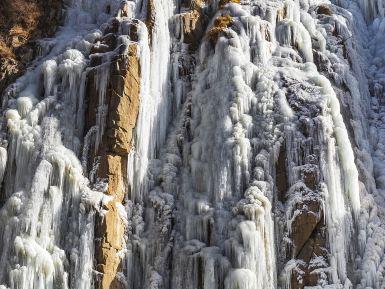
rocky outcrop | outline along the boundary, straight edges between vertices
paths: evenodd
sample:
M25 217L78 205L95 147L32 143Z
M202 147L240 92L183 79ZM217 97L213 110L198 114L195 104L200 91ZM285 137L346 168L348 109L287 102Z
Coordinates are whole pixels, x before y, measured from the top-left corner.
M186 11L178 15L180 23L181 29L181 40L185 43L190 45L190 50L196 50L198 47L204 34L208 24L210 18L206 15L205 6L205 2L200 0L195 0L187 4L189 11Z
M238 3L238 4L242 1L238 0L220 0L219 3L219 7L221 8L227 4L230 3Z
M152 41L152 36L155 23L155 6L154 1L157 1L155 0L148 0L147 3L147 14L145 22L146 25L148 30L149 40L150 46Z
M181 30L180 38L182 42L188 44L191 51L195 51L199 46L205 33L211 18L215 12L213 9L211 1L203 0L191 0L184 4L185 7L181 7L183 12L176 16L180 22L179 25ZM225 13L214 20L213 26L208 30L207 35L214 43L221 32L224 32L226 28L230 26L232 21L230 14ZM225 7L229 3L240 3L240 0L221 0L218 4L218 8L221 9Z
M183 42L190 44L195 48L199 45L199 42L204 32L205 24L205 22L204 17L199 10L193 10L189 12L188 12L180 14L181 20Z
M319 14L323 14L324 15L330 16L332 15L332 11L330 7L331 6L329 6L325 4L320 4L317 10L318 15Z
M321 279L325 279L325 275L321 278L320 274L328 267L328 257L326 227L324 217L322 196L317 192L318 182L318 177L310 170L302 170L301 177L302 186L295 185L296 189L290 188L287 205L292 211L291 217L288 221L290 242L287 259L296 262L296 266L290 273L290 283L292 289L302 289L306 286L317 286Z
M215 43L221 33L225 31L232 23L232 18L230 14L225 14L221 16L220 16L215 19L213 27L211 27L207 33L208 38Z
M293 256L298 257L311 236L315 230L322 219L323 214L322 213L321 205L319 201L315 199L314 200L308 199L304 197L305 200L296 205L296 210L299 210L300 213L295 217L292 223L291 234L293 245Z
M279 201L284 202L286 198L286 192L288 189L288 180L287 175L286 162L285 145L281 143L278 159L276 163L275 169L276 171L276 186L277 190L278 198Z
M299 253L295 262L297 266L291 271L290 282L290 288L295 289L301 289L309 287L316 286L325 281L325 274L323 273L328 265L327 262L328 254L326 242L327 238L325 225L320 222L313 228L311 236L309 237ZM305 225L308 229L310 227Z
M37 56L37 46L34 41L37 39L53 35L61 19L62 11L62 0L13 0L11 1L5 0L0 2L0 93L19 75L23 72L29 62Z
M101 288L105 289L110 288L124 288L117 278L117 273L119 269L121 261L121 258L118 253L124 248L124 243L125 225L123 221L116 201L112 200L102 208L106 211L103 217L96 218L96 222L95 235L101 239L95 240L96 244L95 253L96 264L95 269L101 273L97 281L97 288ZM114 166L121 163L119 158L109 158L113 167Z
M101 179L107 179L108 187L106 194L113 197L104 209L106 210L101 226L97 232L101 237L101 243L97 245L96 252L98 252L96 256L97 268L103 274L100 288L120 288L117 284L116 276L121 258L118 253L123 248L124 240L125 225L117 207L121 206L128 191L127 184L127 156L131 148L132 133L136 120L139 109L139 85L140 73L139 62L136 56L136 43L130 46L126 55L122 54L112 63L111 74L111 87L108 91L107 96L109 100L109 111L107 119L107 128L103 140L102 146L99 153L100 161L98 174ZM116 285L111 287L111 283Z
M106 30L108 33L94 45L90 58L95 67L90 72L88 76L87 95L86 128L89 129L96 125L104 126L99 147L94 147L89 160L90 170L97 165L97 177L96 181L101 180L107 183L107 188L104 193L111 197L107 204L103 204L103 214L97 216L95 232L95 269L101 273L97 279L97 288L124 288L117 277L122 257L120 253L125 245L126 224L121 213L125 198L129 190L127 183L127 158L132 146L133 131L135 127L139 109L140 81L140 63L138 57L138 45L133 42L128 45L122 44L117 47L117 36L110 32L116 32L114 28L116 21L112 21ZM104 98L100 98L99 85L99 71L102 66L107 66L108 70L102 72L108 74L106 93ZM114 56L105 61L102 54L114 50ZM98 119L101 107L105 107L106 114Z
M139 106L140 80L140 66L138 57L137 44L131 44L123 54L118 55L116 59L112 62L110 82L111 87L110 92L110 96L109 111L107 121L106 139L109 150L119 155L125 155L129 153L131 149L131 145L133 129L135 127Z
M287 87L286 98L291 108L295 111L298 118L296 130L298 134L294 142L289 132L280 148L275 168L278 200L285 206L284 218L286 222L286 231L283 236L287 241L282 251L286 252L284 275L286 285L293 289L302 289L306 287L316 286L323 283L327 284L329 276L325 273L329 267L329 248L324 203L324 195L322 191L323 178L322 173L322 164L319 158L319 142L323 142L313 134L320 128L317 119L320 113L318 105L303 102L299 92L292 89L292 80L288 77L283 77L283 87ZM291 156L294 150L298 156ZM309 143L310 139L315 141Z
M21 69L21 68L18 61L17 60L13 58L13 55L6 51L0 51L0 94L15 78L20 73Z

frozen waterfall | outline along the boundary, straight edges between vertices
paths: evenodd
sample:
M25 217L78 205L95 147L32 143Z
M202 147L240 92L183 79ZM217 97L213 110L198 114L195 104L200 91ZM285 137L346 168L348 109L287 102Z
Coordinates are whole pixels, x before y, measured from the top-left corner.
M0 289L359 289L384 289L385 283L385 0L65 0L63 23L53 38L39 41L41 53L18 80L1 93L0 178ZM135 103L133 95L136 88L140 91L137 117L130 117ZM127 132L128 122L134 131Z

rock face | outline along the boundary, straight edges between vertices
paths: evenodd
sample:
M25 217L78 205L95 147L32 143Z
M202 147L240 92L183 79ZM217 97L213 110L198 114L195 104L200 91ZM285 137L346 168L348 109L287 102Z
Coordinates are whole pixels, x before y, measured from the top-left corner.
M35 40L45 37L52 36L61 20L62 12L62 0L18 0L10 1L6 0L0 2L0 93L4 90L6 86L12 82L16 77L22 73L28 64L37 54L37 47L34 43Z
M211 1L191 0L184 3L183 12L177 15L178 20L180 21L181 31L181 39L184 43L189 44L189 48L194 52L202 42L202 39L206 32L207 27L213 15L216 11L211 9L210 5ZM217 17L214 22L214 26L209 29L207 36L215 42L220 33L224 31L227 27L231 25L231 17L229 14L225 14ZM220 9L229 3L239 3L241 0L221 0L218 5Z
M111 87L111 93L109 107L109 112L107 120L107 128L106 132L107 144L109 150L119 155L127 155L131 149L131 143L138 113L139 105L140 81L140 66L138 58L138 49L136 44L133 44L128 47L128 51L123 54L118 55L117 59L113 60L111 68L111 75L110 79Z
M219 7L222 8L227 4L230 3L236 3L238 4L242 1L238 0L220 0L219 3Z
M217 40L220 34L221 33L225 31L231 24L232 22L232 18L230 14L225 14L221 16L220 16L215 19L213 27L208 31L208 37L215 43Z
M208 13L203 5L207 4L203 1L194 0L190 3L186 3L186 11L178 15L179 20L181 23L181 38L183 42L190 45L190 50L196 50L198 47L204 34L208 24L209 20Z
M104 193L112 198L101 209L105 212L97 218L95 232L95 254L96 270L102 274L97 279L97 288L124 288L117 278L117 274L120 269L121 257L120 251L124 249L125 241L126 225L122 215L123 205L129 191L127 180L127 157L131 150L133 134L139 110L140 84L141 73L138 55L138 47L136 43L132 43L127 46L123 44L116 48L116 36L111 33L104 36L91 50L95 55L90 56L97 65L89 74L87 93L86 97L88 104L86 115L86 128L90 128L101 121L104 128L99 146L93 148L95 153L91 155L91 163L98 160L97 179L105 181L108 187ZM98 71L102 65L109 68L101 72L108 75L108 80L104 98L100 99L100 93L97 88L99 84ZM116 54L105 62L99 53L106 53L115 49ZM101 107L105 107L102 119L97 120ZM105 31L113 31L114 21L111 27Z
M145 24L146 24L148 30L149 40L150 45L152 41L152 37L155 23L155 3L153 2L157 0L148 0L147 3L147 7Z

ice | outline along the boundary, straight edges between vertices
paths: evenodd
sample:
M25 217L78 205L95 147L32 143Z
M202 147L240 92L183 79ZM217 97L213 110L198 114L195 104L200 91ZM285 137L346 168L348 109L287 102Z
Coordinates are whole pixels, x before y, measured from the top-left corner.
M366 19L369 21L373 20L378 17L384 17L385 15L385 4L383 0L369 0L367 1L361 0L356 1L359 3L360 7L361 8Z
M256 279L255 275L252 270L242 269L235 269L235 270L231 272L225 281L225 288L227 289L231 289L242 288L247 289L258 288Z
M385 286L384 198L385 194L385 124L384 103L385 69L383 33L385 25L384 0L293 0L277 1L247 0L220 6L219 0L204 4L202 15L210 20L207 29L212 29L219 15L231 15L231 23L214 40L204 36L196 53L181 38L179 13L188 9L181 1L156 0L152 2L154 24L150 32L145 25L149 1L67 1L65 24L51 42L45 44L41 58L4 93L2 113L4 124L0 137L0 170L1 192L0 229L4 233L0 239L0 289L91 289L95 287L94 244L94 214L105 214L105 205L113 199L103 193L109 184L97 176L97 166L89 168L88 159L100 148L108 114L107 97L111 59L116 51L100 54L104 64L90 68L90 48L101 39L110 17L115 13L121 26L119 41L128 45L133 40L128 27L135 22L138 26L138 55L141 69L140 88L140 109L127 166L129 190L123 204L116 205L125 227L124 246L118 253L122 261L117 277L126 288L177 289L220 289L291 288L293 280L307 283L306 274L317 273L317 285L304 288L336 288L379 289ZM313 234L321 230L326 253L321 256L313 254L307 261L293 255L295 223L305 210L320 220ZM84 132L85 93L87 74L93 72L96 80L96 125Z
M96 70L95 80L96 86L96 90L98 93L98 102L96 116L96 126L95 124L96 132L95 147L95 151L98 149L101 142L101 139L105 131L105 126L108 106L107 108L106 100L107 86L109 82L110 68L109 61L97 67ZM88 132L88 133L92 133L92 129Z
M4 147L0 147L0 182L2 182L5 172L7 161L7 151Z
M293 47L298 49L300 53L303 57L305 62L312 62L313 58L311 40L309 33L304 27L302 23L298 23L293 21L288 20L281 23L277 28L277 39L281 45Z
M144 149L141 145L137 146L140 151L142 156L149 159L154 158L155 154L159 147L165 140L166 128L169 121L168 116L170 113L170 107L167 95L169 92L168 84L169 70L169 63L170 37L167 32L169 30L168 26L168 22L173 12L174 7L172 1L157 1L155 5L155 9L157 12L157 20L158 24L152 34L152 45L150 55L149 64L145 65L147 71L143 71L143 77L149 77L149 81L143 83L149 83L149 91L152 100L149 105L148 110L151 127L153 127L153 134L150 130L149 142L146 149L146 144L144 144ZM148 70L148 65L152 68ZM142 98L146 98L144 93ZM143 140L148 137L143 136ZM143 39L147 36L144 34ZM146 48L143 48L145 53ZM139 128L140 123L138 123Z
M46 97L53 94L54 93L53 88L53 86L55 82L55 78L57 74L57 63L54 59L50 59L43 63L42 67L42 71L44 76L44 83L45 95Z
M323 77L312 78L314 82L323 88L322 92L328 97L329 105L333 122L334 130L335 131L337 144L342 167L344 171L345 187L349 196L355 217L357 218L360 210L360 202L358 178L358 172L356 166L352 165L355 159L352 147L350 143L348 133L340 111L340 104L331 86L330 82Z
M17 104L19 115L23 118L31 111L33 107L33 103L31 98L29 97L19 97L17 100Z

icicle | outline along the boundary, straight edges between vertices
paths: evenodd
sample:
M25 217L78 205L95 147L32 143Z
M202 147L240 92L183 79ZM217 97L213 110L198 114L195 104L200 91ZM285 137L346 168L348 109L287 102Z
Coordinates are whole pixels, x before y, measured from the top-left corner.
M135 141L135 154L132 160L133 175L129 179L133 180L133 197L141 199L146 186L146 177L149 161L153 159L159 151L159 147L165 142L167 126L170 120L169 116L172 110L171 105L172 103L169 97L170 90L168 84L169 72L170 46L171 46L168 23L173 13L174 7L172 1L163 1L154 1L156 14L156 23L152 35L148 35L147 30L143 23L140 23L139 39L141 66L141 93L140 110L135 132L136 136ZM152 46L150 50L148 41L148 37L152 38Z
M0 183L2 183L6 167L7 163L7 151L4 147L0 147Z
M228 289L235 289L239 288L248 289L259 288L256 279L255 275L252 270L242 269L234 269L226 279L225 284L225 288Z

